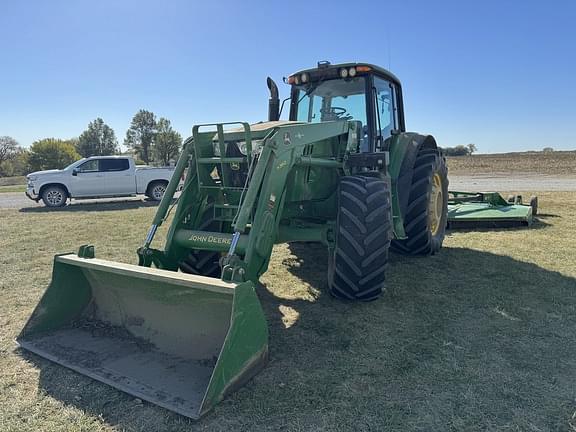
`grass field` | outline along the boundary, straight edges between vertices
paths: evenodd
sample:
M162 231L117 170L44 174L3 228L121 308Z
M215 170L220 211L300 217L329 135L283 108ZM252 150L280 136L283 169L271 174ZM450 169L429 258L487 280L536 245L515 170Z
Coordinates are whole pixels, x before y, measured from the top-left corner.
M0 186L0 193L17 192L25 192L26 190L26 186L24 185L16 185L12 186Z
M511 174L515 173L548 175L567 176L576 176L576 151L557 151L548 153L542 152L526 152L476 155L460 157L448 157L449 173L456 175L485 174Z
M270 325L270 363L262 373L197 423L132 397L35 356L16 350L13 342L50 280L53 254L75 250L79 244L93 243L99 257L132 263L155 209L143 202L72 206L57 212L34 207L26 211L0 210L0 331L0 431L276 431L383 431L567 431L576 429L576 333L576 193L540 194L541 222L531 229L450 233L440 254L429 258L411 258L393 255L388 270L387 291L381 299L369 304L351 304L332 299L325 291L326 254L322 247L277 245L271 266L258 290Z
M0 177L0 193L9 192L24 192L26 189L26 178L23 176L16 177Z
M17 176L13 177L0 177L0 187L6 186L25 185L26 183L26 177L24 176Z

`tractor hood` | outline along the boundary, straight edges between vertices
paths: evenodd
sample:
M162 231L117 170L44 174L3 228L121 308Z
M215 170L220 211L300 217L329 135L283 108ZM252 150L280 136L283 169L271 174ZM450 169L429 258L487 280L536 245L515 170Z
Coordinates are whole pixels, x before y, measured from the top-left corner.
M282 120L276 121L266 121L250 124L250 132L252 151L256 152L260 151L262 145L265 139L274 128L291 124L296 124L301 122ZM247 143L246 142L247 138L245 126L238 128L232 128L224 131L224 141L227 143L233 143L234 145L226 150L227 156L237 156L246 155L248 151ZM214 152L216 156L220 156L221 151L218 145L219 139L217 132L212 138L212 142L214 146Z
M258 140L264 138L268 133L272 129L276 127L285 125L289 124L293 124L302 123L302 122L283 120L276 121L268 121L258 122L250 125L250 129L252 136L252 140ZM243 140L245 136L245 131L243 127L227 129L225 132L226 139L231 141L236 140ZM216 133L213 138L213 141L218 141L218 136Z

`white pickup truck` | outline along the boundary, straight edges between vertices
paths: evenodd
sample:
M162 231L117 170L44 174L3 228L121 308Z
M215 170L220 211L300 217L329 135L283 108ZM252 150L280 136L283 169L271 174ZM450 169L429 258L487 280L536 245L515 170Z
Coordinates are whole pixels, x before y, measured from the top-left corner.
M27 186L26 195L31 199L38 202L41 198L47 207L59 207L64 206L69 198L79 199L132 196L143 194L156 201L161 200L163 196L174 169L169 167L158 168L145 166L136 166L134 161L131 157L117 156L94 156L77 161L62 170L51 170L34 172L27 175Z

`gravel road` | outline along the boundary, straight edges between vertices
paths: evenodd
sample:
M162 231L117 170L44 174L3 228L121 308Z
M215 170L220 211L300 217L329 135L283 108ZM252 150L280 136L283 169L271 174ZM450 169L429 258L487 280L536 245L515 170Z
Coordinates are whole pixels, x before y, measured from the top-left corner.
M473 192L492 191L519 192L526 191L534 192L541 191L576 191L576 178L572 177L551 176L545 175L513 174L515 175L472 175L468 176L454 175L449 176L451 190L469 191ZM22 193L0 193L0 208L22 208L43 207L43 203L36 203L28 198ZM89 204L110 202L131 204L131 206L146 205L155 205L139 197L134 198L120 198L104 200L89 200L73 201L71 206L78 207Z
M566 177L542 175L524 175L514 174L512 175L472 175L468 176L456 175L449 175L449 189L457 191L483 192L492 191L521 192L524 191L576 191L576 178L572 177Z

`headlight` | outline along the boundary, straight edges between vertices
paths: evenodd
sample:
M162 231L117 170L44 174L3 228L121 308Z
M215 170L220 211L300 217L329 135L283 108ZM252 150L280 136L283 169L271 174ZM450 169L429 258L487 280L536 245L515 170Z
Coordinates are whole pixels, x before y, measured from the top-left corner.
M251 143L252 150L252 154L253 156L258 154L261 150L262 142L264 141L260 140L253 140ZM236 143L238 148L242 154L242 155L246 156L248 152L247 146L245 141L240 141Z
M247 147L246 142L242 141L237 143L238 148L242 154L246 156L247 154Z

